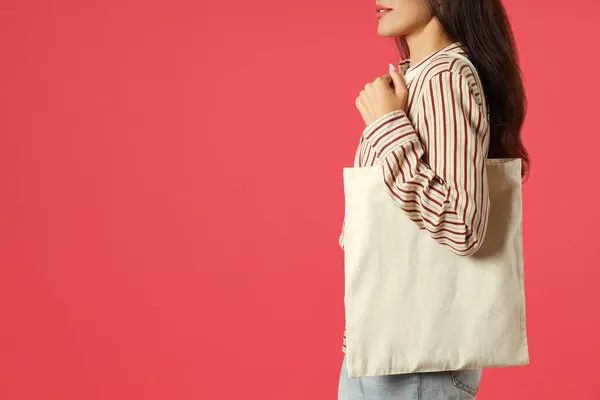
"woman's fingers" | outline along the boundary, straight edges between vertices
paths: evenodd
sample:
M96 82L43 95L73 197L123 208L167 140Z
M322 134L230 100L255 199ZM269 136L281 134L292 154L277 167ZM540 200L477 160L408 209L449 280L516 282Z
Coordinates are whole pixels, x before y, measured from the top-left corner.
M399 105L402 110L406 109L406 105L408 96L408 89L406 83L405 76L399 72L390 64L390 74L392 79L394 83L394 92Z
M393 68L392 64L390 64L390 75L392 80L394 84L394 90L397 95L399 94L399 91L405 91L406 89L406 83L403 76L397 71Z
M371 109L369 101L367 99L365 90L362 90L359 95L356 99L355 104L360 113L364 121L367 125L373 118L373 112Z

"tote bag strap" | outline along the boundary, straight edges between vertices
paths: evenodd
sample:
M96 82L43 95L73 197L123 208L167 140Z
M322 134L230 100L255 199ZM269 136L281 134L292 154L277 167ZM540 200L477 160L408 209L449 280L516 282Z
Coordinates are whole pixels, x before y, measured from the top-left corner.
M486 118L489 118L489 110L486 99L485 94L483 91L483 86L479 76L478 71L470 60L466 57L460 54L454 53L447 53L453 56L459 58L466 62L471 68L474 76L478 85L478 88L480 92L480 96L482 103L482 108L484 111Z

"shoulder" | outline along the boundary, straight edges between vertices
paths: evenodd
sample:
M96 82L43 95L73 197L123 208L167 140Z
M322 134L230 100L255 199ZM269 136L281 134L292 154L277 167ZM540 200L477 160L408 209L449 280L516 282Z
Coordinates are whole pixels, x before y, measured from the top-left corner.
M483 93L483 89L478 85L476 75L479 72L463 59L455 56L451 53L442 53L432 58L429 68L424 69L421 79L427 83L435 82L435 78L447 84L452 84L456 87L461 87L468 88L477 102L481 104L481 97Z

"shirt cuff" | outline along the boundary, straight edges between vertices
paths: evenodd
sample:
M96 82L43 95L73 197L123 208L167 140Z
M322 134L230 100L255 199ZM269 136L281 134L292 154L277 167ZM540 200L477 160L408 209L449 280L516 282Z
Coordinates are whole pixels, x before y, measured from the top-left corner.
M394 110L380 117L371 123L365 128L361 137L361 142L366 141L375 151L378 157L383 158L392 151L398 147L413 140L420 140L406 113L402 110Z

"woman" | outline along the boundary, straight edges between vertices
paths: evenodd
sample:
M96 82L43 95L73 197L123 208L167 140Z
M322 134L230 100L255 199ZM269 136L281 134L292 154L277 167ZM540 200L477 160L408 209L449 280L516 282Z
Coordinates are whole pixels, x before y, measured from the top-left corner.
M398 64L399 72L390 63L390 72L366 84L356 100L356 105L366 125L355 158L354 167L382 165L383 175L390 198L422 229L426 230L434 240L459 255L467 256L476 252L482 244L487 227L489 200L485 163L486 158L522 158L522 177L526 178L529 168L529 159L520 135L526 108L526 100L510 25L500 0L383 0L376 4L379 35L393 38L405 59ZM474 399L480 383L481 369L349 378L344 357L340 374L338 399ZM488 106L488 118L483 117L482 101L484 95ZM344 248L343 228L339 245ZM346 351L345 334L342 350ZM467 57L471 64L460 57Z

